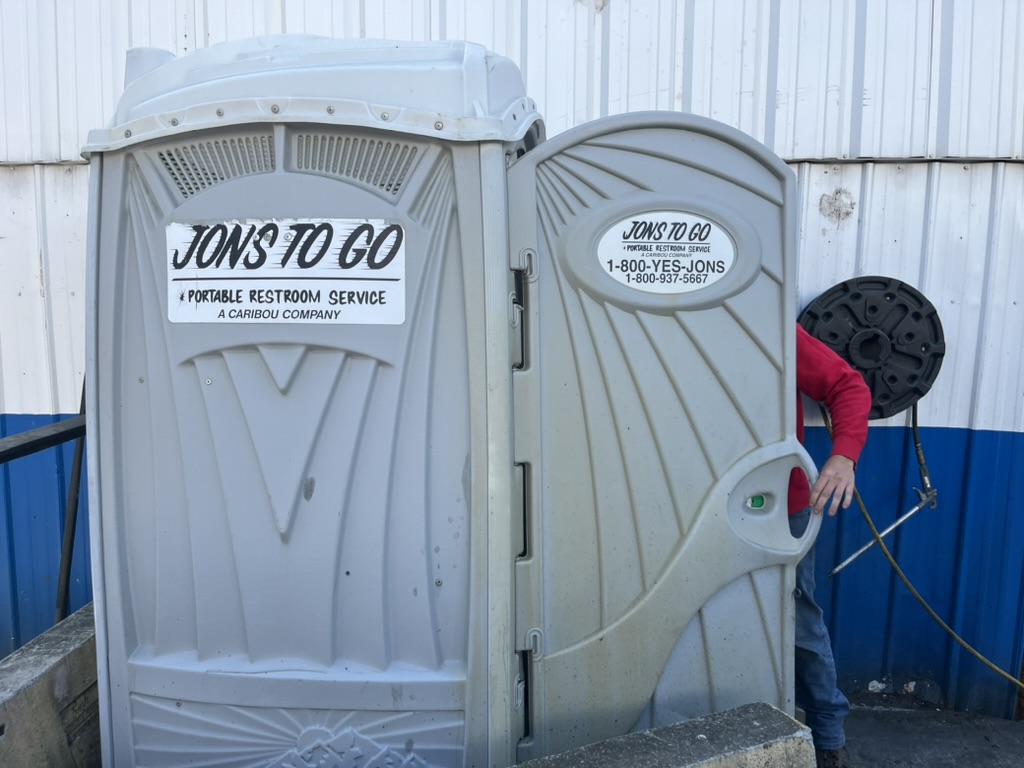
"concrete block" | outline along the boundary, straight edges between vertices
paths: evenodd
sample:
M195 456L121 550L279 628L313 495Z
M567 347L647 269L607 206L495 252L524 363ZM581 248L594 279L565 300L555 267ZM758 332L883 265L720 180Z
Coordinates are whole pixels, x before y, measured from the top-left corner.
M519 768L716 768L815 768L815 757L809 729L771 705L756 703L666 727L620 736L563 753L522 763Z
M100 740L94 622L92 605L90 604L0 662L0 766L45 766L59 768L85 768L100 765Z

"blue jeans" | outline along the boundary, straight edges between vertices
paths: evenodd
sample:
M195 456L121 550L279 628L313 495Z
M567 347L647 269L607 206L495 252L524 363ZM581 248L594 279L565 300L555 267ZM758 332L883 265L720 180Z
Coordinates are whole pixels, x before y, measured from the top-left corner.
M838 749L845 745L844 722L850 707L848 699L838 690L835 667L829 635L824 624L822 611L814 599L815 580L814 545L796 567L795 612L796 616L795 645L795 703L805 711L806 724L812 731L814 746L818 749ZM796 537L801 536L809 524L811 511L810 507L789 517L790 531Z

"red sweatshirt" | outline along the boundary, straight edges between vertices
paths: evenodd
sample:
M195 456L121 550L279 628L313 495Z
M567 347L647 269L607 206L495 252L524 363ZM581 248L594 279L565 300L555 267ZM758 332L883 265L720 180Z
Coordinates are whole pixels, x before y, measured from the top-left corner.
M867 439L868 421L872 398L870 391L862 376L826 345L808 334L798 323L796 351L797 369L796 375L798 391L819 402L823 402L829 411L833 429L832 452L857 461ZM804 472L795 468L790 477L788 505L789 513L799 512L809 506L810 487ZM797 436L802 445L804 439L803 400L797 395Z

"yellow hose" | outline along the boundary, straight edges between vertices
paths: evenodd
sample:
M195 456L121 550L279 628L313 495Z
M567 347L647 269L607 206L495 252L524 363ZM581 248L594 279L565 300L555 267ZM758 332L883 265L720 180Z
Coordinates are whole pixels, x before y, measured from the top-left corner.
M971 646L960 636L936 613L915 588L897 563L878 532L874 523L868 512L859 492L855 489L854 496L863 516L866 521L877 544L881 549L889 563L906 587L936 623L940 626L959 644L974 657L995 672L1024 691L1024 683L997 666Z
M893 569L910 592L937 624L941 627L962 647L979 661L1023 691L1024 683L997 666L970 645L937 614L915 588L897 563L881 537L859 493L855 487L854 497L863 516L868 525L875 540ZM822 417L830 437L832 436L832 427L828 412L823 405L820 405ZM924 467L924 460L919 441L916 442L920 466ZM923 470L922 478L926 485L930 485L927 476ZM915 403L914 421L915 433L917 424Z

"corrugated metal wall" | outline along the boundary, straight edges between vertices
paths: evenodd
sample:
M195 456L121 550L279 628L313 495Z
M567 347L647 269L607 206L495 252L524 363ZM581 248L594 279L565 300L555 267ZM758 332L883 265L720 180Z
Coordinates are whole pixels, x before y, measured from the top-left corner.
M793 165L802 194L800 250L801 300L808 301L833 284L864 273L894 276L918 287L939 309L949 350L934 390L921 403L925 450L940 497L940 509L923 512L896 537L896 549L913 579L942 615L1005 668L1019 671L1024 653L1024 531L1013 512L1012 478L1024 461L1024 269L1019 258L1024 238L1024 7L1018 0L495 0L350 0L0 0L0 165L0 241L0 432L11 433L78 409L84 359L83 269L88 170L78 155L88 130L106 124L120 95L126 48L152 45L182 54L214 42L282 32L418 40L468 38L507 56L518 64L552 134L607 114L650 109L686 110L724 121L759 139ZM1011 714L1014 690L953 646L909 597L877 553L871 553L834 580L821 582L842 675L849 686L883 677L933 677L959 707ZM46 615L57 570L35 565L58 549L66 451L4 469L0 539L0 654L29 638ZM916 503L917 465L903 414L875 425L860 470L860 486L880 525ZM866 524L853 512L826 524L820 542L820 575L867 538ZM821 202L838 194L849 204L845 218ZM811 447L826 451L822 429L810 430ZM87 569L79 571L81 601L88 596Z
M550 135L603 115L650 109L677 109L710 116L756 137L785 159L850 158L1021 158L1024 147L1024 91L1022 79L1024 8L1017 0L575 0L473 2L469 0L173 0L1 0L0 163L44 163L76 161L88 130L106 123L120 94L126 48L151 45L181 54L212 43L264 34L297 33L420 40L469 38L515 60L524 72L528 91L543 108Z

